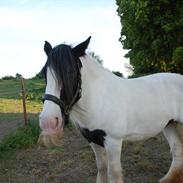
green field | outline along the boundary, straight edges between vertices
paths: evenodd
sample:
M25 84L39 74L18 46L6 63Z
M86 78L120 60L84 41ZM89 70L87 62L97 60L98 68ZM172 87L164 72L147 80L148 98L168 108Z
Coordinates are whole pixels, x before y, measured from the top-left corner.
M20 80L16 79L11 79L13 80L0 80L0 111L1 115L0 118L5 114L12 113L16 114L18 113L22 113L22 106L21 91ZM30 113L34 113L32 114L38 113L41 109L42 104L41 103L41 99L44 92L44 89L45 85L42 79L33 79L31 80L24 80L25 84L26 94L26 102L27 112Z
M19 79L13 79L9 80L0 80L0 98L13 99L20 99L21 88L20 81ZM24 80L25 86L25 88L28 93L37 91L42 90L44 89L45 85L43 80L41 79L26 79L28 80Z

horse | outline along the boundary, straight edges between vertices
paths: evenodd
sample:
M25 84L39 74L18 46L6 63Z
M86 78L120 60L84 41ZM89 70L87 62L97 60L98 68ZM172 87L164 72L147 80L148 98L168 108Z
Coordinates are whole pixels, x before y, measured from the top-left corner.
M173 73L159 73L132 79L127 79L118 77L98 63L93 57L86 53L91 37L88 39L74 47L70 45L60 44L53 48L49 42L45 41L44 50L47 56L47 61L42 70L43 75L46 81L46 88L43 100L43 109L39 117L39 123L42 131L39 137L38 143L48 147L54 145L59 145L63 136L64 127L71 119L76 125L83 135L88 141L95 154L97 167L98 171L96 181L98 183L124 183L120 159L121 155L122 142L125 140L133 141L147 139L156 135L162 131L170 146L172 157L172 162L169 170L165 176L159 180L162 183L183 183L183 144L180 137L177 132L176 127L178 123L183 124L183 76Z

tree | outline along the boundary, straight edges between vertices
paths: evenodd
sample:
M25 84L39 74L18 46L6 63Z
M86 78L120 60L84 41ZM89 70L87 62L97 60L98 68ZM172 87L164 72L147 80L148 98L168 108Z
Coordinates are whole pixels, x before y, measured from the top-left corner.
M18 81L20 79L22 75L18 73L17 72L15 77Z
M5 76L0 79L3 80L11 80L16 78L10 75L9 76Z
M33 77L30 79L43 79L43 75L42 75L41 71L38 73Z
M142 74L158 72L177 72L183 74L183 12L183 0L121 0L116 0L118 7L117 11L120 17L122 26L121 35L120 41L122 42L123 48L129 50L125 57L130 58L130 62L134 67L134 73L142 73Z

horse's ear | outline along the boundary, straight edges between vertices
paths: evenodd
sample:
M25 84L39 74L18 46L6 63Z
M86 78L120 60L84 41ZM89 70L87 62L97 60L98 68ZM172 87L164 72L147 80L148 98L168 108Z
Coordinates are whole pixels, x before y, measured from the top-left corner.
M52 49L52 47L50 43L46 41L45 40L44 49L44 50L47 55L48 56Z
M91 37L91 35L88 39L78 45L72 49L75 56L76 57L78 58L85 55L85 51L87 48L90 42Z

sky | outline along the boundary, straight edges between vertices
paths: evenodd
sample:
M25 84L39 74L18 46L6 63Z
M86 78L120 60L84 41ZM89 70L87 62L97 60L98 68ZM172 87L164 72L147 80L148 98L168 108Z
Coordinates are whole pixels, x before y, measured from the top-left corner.
M74 46L85 40L90 36L92 36L88 51L94 51L97 56L98 54L103 61L104 68L105 67L112 71L116 71L125 72L124 63L128 61L123 56L125 55L126 51L122 49L122 45L119 41L121 28L120 19L118 16L116 11L117 7L114 0L55 0L7 0L3 1L0 1L0 78L9 75L15 76L16 72L26 78L30 78L36 75L42 68L46 61L46 56L43 50L44 42L46 40L50 42L53 47L61 43L70 44Z

